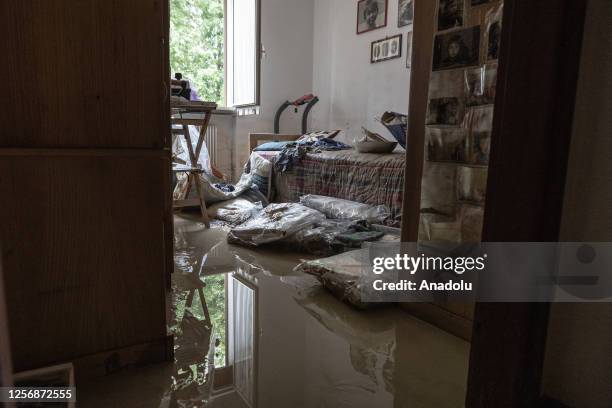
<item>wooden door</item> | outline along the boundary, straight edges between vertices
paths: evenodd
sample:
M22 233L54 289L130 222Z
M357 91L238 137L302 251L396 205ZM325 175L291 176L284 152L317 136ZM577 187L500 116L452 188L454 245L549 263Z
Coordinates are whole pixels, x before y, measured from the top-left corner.
M0 147L161 148L166 146L168 117L166 104L161 103L168 88L166 53L167 41L166 26L167 0L97 0L81 1L59 0L0 1L0 52L3 62L0 66L0 77L2 81L0 125Z
M136 0L132 1L94 0L88 2L29 0L0 3L0 51L4 57L0 69L0 109L0 236L7 292L9 320L15 370L25 370L60 362L75 361L79 377L79 362L102 355L101 367L106 371L134 362L158 361L169 358L165 319L165 283L172 264L172 226L170 192L169 112L167 46L167 0Z

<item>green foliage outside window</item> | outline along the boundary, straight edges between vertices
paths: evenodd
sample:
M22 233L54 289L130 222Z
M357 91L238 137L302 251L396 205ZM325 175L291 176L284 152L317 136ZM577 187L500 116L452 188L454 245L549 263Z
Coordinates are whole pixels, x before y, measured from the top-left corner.
M190 81L192 88L197 90L199 97L203 100L216 102L221 105L223 104L224 84L224 9L223 0L170 0L170 65L172 74L179 72Z
M206 284L204 291L206 301L215 333L215 337L219 339L219 343L215 350L215 359L214 363L217 368L226 366L226 346L227 342L226 331L226 296L225 285L226 275L213 275L202 279Z

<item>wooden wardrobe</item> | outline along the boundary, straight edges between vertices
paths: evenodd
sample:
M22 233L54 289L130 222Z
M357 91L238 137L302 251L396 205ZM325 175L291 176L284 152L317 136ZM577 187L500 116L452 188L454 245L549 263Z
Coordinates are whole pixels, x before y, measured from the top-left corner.
M0 2L0 52L3 61L0 67L0 231L14 369L18 371L69 361L75 362L77 373L113 371L127 365L170 359L171 345L166 335L165 304L166 281L171 271L173 245L170 194L170 141L168 81L168 0L90 0L82 3L66 0L25 0Z

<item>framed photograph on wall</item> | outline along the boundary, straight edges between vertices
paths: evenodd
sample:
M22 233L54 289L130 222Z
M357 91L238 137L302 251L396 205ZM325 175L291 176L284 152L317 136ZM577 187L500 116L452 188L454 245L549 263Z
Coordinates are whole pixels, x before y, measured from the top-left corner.
M462 27L464 24L464 0L439 0L438 13L438 31L442 31L458 27Z
M357 8L357 34L361 34L367 32L387 26L388 0L359 0Z
M414 0L398 0L398 27L402 27L413 24L414 14Z
M401 57L402 53L402 34L372 42L371 47L371 63L376 63L393 59Z
M465 113L465 103L462 98L452 97L447 97L443 98L438 98L430 99L428 109L426 123L430 125L460 126L463 120Z
M460 68L478 65L480 56L480 25L465 29L436 35L434 43L433 71L448 69Z

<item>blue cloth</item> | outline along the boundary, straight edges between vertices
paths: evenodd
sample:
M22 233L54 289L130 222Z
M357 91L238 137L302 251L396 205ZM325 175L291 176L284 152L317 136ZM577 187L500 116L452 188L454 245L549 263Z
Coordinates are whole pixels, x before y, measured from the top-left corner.
M225 183L219 183L214 185L216 188L226 193L230 193L235 191L235 187L236 186Z
M385 126L401 146L405 149L406 147L406 143L407 125L399 124L401 125L388 125L390 126L385 125Z
M382 117L381 122L404 149L406 148L407 122L407 115L405 115L393 112L385 112Z
M258 147L253 150L255 151L281 151L289 144L295 143L296 142L288 141L274 141L272 142L268 142L258 146Z
M306 146L299 145L294 143L294 144L285 148L276 158L274 162L274 166L276 170L282 172L286 172L292 170L293 166L299 163L303 158L307 154L308 150Z
M312 142L308 143L309 142L302 144L309 147L320 150L334 151L341 150L351 149L351 147L341 142L326 138L323 138L313 143Z

